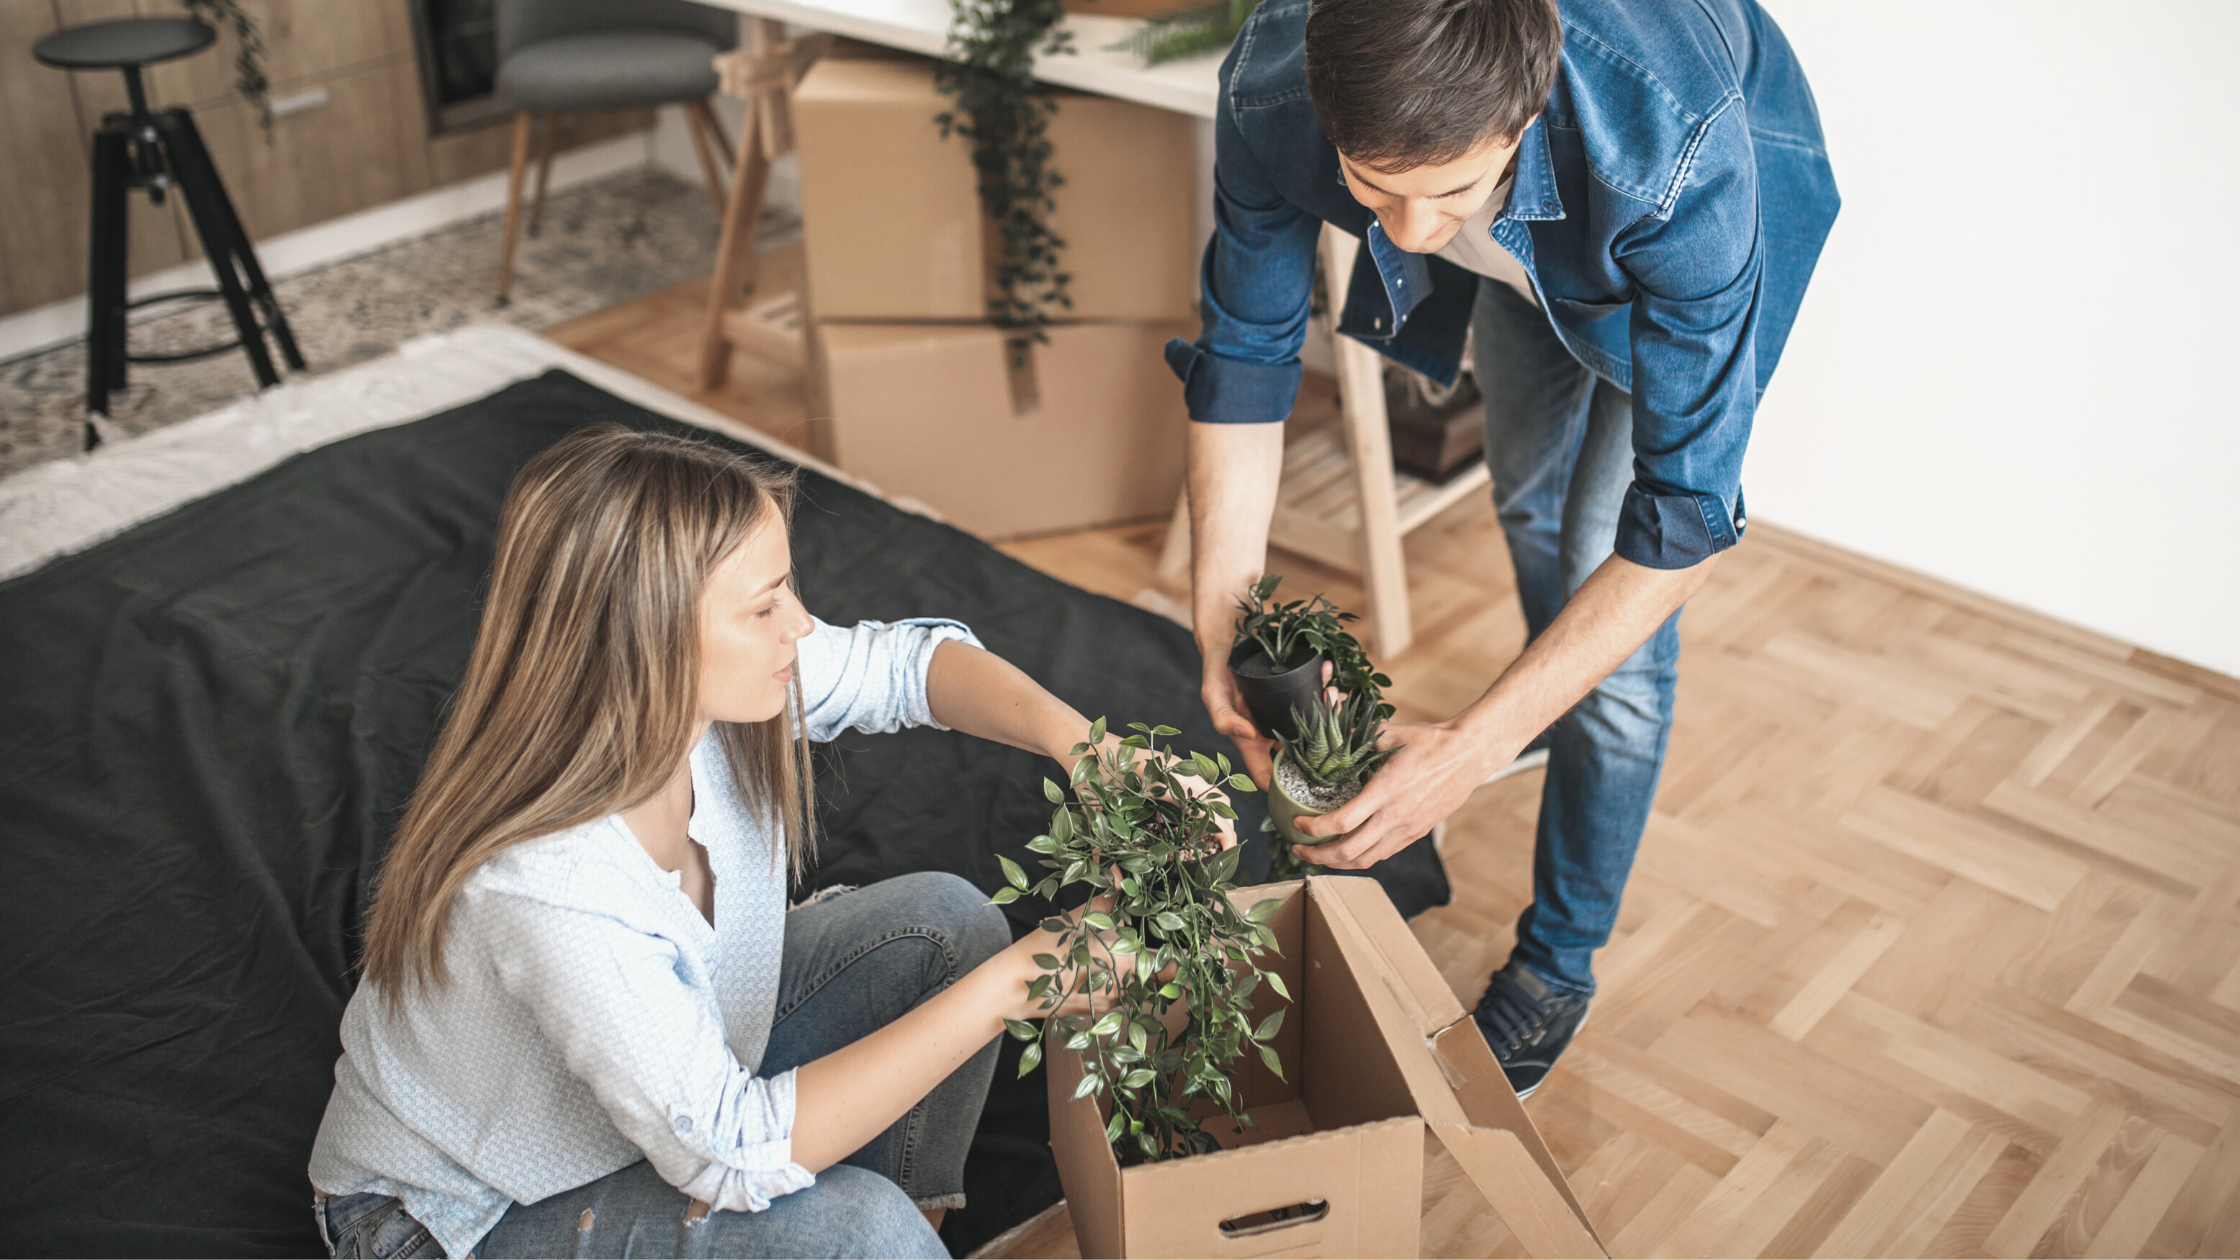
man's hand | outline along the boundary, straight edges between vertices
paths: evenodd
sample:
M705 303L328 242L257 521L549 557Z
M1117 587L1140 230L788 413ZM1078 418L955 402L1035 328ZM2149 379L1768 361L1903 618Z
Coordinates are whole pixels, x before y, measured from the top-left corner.
M1269 789L1274 741L1259 730L1253 722L1225 656L1205 656L1205 667L1201 694L1215 730L1233 741L1239 751L1245 772L1263 790Z
M1499 764L1504 764L1517 750L1491 748L1484 739L1444 723L1388 724L1379 740L1379 747L1400 749L1377 770L1358 796L1335 812L1297 822L1298 830L1310 836L1345 838L1311 846L1294 846L1294 851L1303 861L1337 869L1362 869L1395 854L1453 813Z

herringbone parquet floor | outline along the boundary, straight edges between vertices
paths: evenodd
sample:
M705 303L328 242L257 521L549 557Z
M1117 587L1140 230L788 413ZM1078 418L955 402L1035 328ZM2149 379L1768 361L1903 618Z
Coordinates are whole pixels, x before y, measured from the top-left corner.
M2240 684L1759 527L1687 610L1678 721L1662 788L1614 940L1598 961L1601 990L1588 1029L1529 1107L1614 1256L2240 1255ZM1462 504L1408 542L1420 644L1387 667L1409 715L1453 712L1521 647L1522 629L1498 532L1484 503ZM1485 787L1453 821L1446 849L1457 900L1416 920L1416 933L1466 1002L1506 954L1528 887L1539 774ZM1148 587L1160 529L1153 525L1007 545L1020 558L1125 599ZM1455 1170L1434 1160L1425 1254L1482 1255L1513 1251L1497 1219ZM1270 563L1359 606L1357 585L1280 554Z
M2240 1256L2240 684L1757 525L1686 612L1678 720L1661 793L1614 940L1597 961L1602 988L1588 1028L1529 1108L1615 1256ZM1407 716L1445 716L1469 701L1522 646L1522 625L1490 506L1474 498L1412 535L1407 544L1418 644L1386 666ZM1538 774L1484 787L1452 821L1446 853L1457 897L1414 926L1463 1001L1473 1003L1528 897ZM679 288L554 331L565 344L689 392L699 291ZM1159 605L1153 569L1164 526L1147 525L1006 544L1010 553L1082 586ZM1425 1254L1486 1256L1515 1250L1498 1219L1442 1155L1427 1164ZM802 413L797 375L743 358L732 389L698 397L768 431L797 435ZM1270 567L1359 609L1358 583L1279 552ZM1012 1240L1009 1255L1074 1255L1063 1217Z

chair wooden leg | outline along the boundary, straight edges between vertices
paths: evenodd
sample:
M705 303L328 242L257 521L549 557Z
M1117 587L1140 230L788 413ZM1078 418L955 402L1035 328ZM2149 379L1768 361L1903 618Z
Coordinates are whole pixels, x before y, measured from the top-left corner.
M542 134L539 146L538 169L533 200L526 230L528 236L534 238L540 233L542 215L545 207L554 154L559 116L556 111L546 111L542 117Z
M516 115L509 176L507 208L505 217L501 269L496 303L501 306L509 304L523 181L530 150L532 116L526 110Z
M706 120L702 112L689 103L682 107L685 115L699 161L709 188L714 208L719 220L725 215L726 197L713 153Z
M725 164L727 172L736 173L738 166L732 140L722 122L720 112L714 107L714 97L690 104L698 112L713 141L716 154Z
M722 230L704 318L700 372L701 389L712 390L721 386L728 375L732 348L722 323L733 301L755 284L757 237L770 166L769 158L760 143L755 114L762 103L749 99L748 114L740 133L730 196L722 209Z

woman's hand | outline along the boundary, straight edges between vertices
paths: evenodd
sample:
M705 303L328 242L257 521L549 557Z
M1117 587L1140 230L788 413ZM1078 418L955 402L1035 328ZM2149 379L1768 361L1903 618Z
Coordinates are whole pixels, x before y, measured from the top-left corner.
M1133 760L1140 762L1154 757L1167 766L1191 797L1200 801L1229 803L1227 793L1217 785L1207 783L1190 762L1166 753L1139 748L1132 750ZM1120 744L1121 736L1108 733L1093 753L1077 756L1069 752L1056 758L1070 775L1075 766L1087 756L1102 756ZM1234 819L1213 810L1222 850L1233 848L1237 842Z
M1093 984L1083 973L1085 969L1061 954L1061 934L1038 927L1021 938L999 956L1007 970L1017 975L1016 983L1007 987L1013 1004L1003 1012L1003 1018L1030 1022L1061 1015L1090 1014L1106 1008L1114 983L1125 981L1134 971L1136 960L1134 954L1115 954L1104 944L1107 934L1090 927L1092 955L1097 961L1111 965L1111 973L1096 972ZM1051 970L1036 959L1038 955L1059 960L1061 964L1054 974L1066 997L1055 1009L1044 1006L1046 998L1028 997L1028 985ZM1116 898L1109 892L1093 898L1080 908L1055 916L1077 925L1089 912L1110 913Z

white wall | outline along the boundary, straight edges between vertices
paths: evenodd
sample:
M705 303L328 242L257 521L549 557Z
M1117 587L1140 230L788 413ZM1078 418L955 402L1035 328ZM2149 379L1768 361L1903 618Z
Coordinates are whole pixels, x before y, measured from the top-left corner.
M1744 480L1752 515L2229 674L2240 674L2240 412L2231 378L2240 361L2240 4L2227 0L1764 0L1790 37L1815 88L1844 205L1759 420Z

